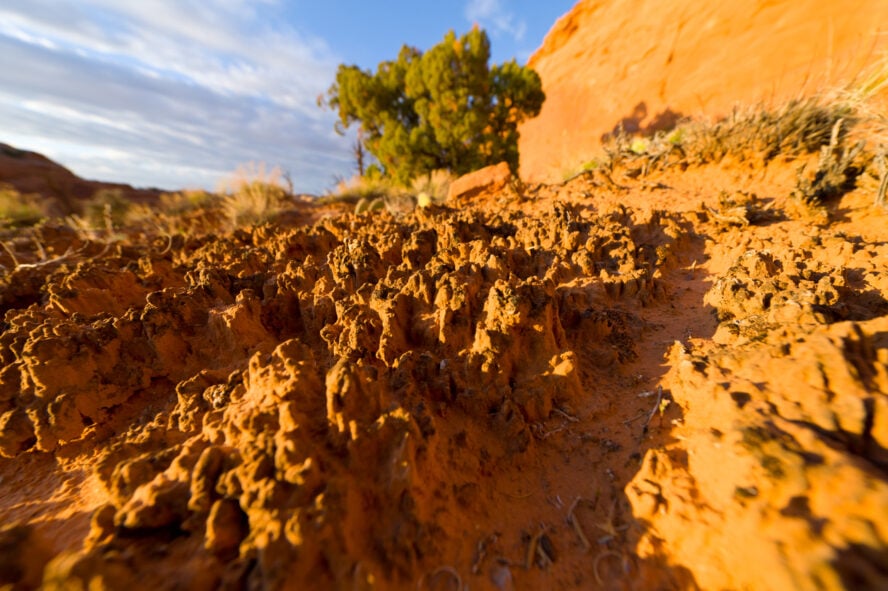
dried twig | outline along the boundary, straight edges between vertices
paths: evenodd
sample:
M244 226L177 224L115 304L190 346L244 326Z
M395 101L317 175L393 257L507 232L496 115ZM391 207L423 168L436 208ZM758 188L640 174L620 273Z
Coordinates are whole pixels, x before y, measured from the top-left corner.
M544 430L542 423L532 423L531 426L531 431L533 432L534 436L541 440L547 439L549 437L565 430L568 428L568 424L563 424L548 431Z
M4 251L11 257L14 267L17 268L20 266L19 262L15 254L10 248L4 241L0 241L0 246L2 246Z
M476 576L480 571L481 565L487 554L487 549L489 545L495 543L498 538L498 533L494 533L480 540L476 548L476 552L475 559L471 568L471 573Z
M657 399L655 404L653 408L650 412L647 419L644 424L645 429L647 427L655 414L660 407L661 402L663 398L663 391L662 386L658 386L657 393Z
M550 539L543 532L538 541L537 548L537 556L541 568L545 568L554 563L554 557L550 554L548 549L552 548Z
M585 532L582 528L574 512L582 498L583 497L577 497L569 508L567 515L567 522L571 525L584 546L584 551L588 552L591 548L591 545Z
M564 418L570 422L575 423L579 422L579 418L568 413L560 408L556 407L551 411L557 414Z
M542 529L532 536L529 542L526 554L525 565L525 570L530 570L533 563L533 560L536 555L539 542L539 539L543 532Z
M616 523L618 501L614 500L608 512L607 520L603 522L594 525L606 534L597 540L599 544L606 544L620 536L621 532L625 531L629 528L629 524L619 525L619 527Z
M32 237L35 244L39 254L41 262L47 260L47 254L40 240L38 240L36 235Z
M551 549L551 542L546 535L546 528L541 524L538 532L531 537L525 558L525 569L528 571L536 560L542 569L554 563L554 557L550 554L549 549Z
M647 412L643 410L639 412L639 413L632 417L628 419L623 421L624 425L628 426L628 425L637 420L644 417L647 413Z
M51 264L63 262L68 259L77 254L80 254L80 251L74 251L73 249L69 248L64 254L52 259L49 259L34 263L17 264L17 268L26 269L31 269L46 266Z
M164 249L159 252L157 256L163 256L170 252L172 248L173 244L173 236L170 232L167 236L167 243Z

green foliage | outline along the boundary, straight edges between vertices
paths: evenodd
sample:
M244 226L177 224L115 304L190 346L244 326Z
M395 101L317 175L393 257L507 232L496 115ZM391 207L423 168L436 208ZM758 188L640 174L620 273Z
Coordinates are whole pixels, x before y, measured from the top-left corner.
M110 225L116 227L121 226L132 204L126 197L121 189L113 188L103 188L96 191L88 202L84 205L83 216L92 229L106 228Z
M395 60L380 63L375 74L352 65L340 65L335 82L328 91L325 104L339 113L338 132L358 122L365 147L381 164L387 176L405 185L418 176L441 168L458 175L505 160L515 172L518 165L518 125L527 118L538 115L545 97L539 77L532 69L518 65L514 60L500 65L488 66L490 52L489 39L483 30L475 28L458 39L452 30L445 37L443 41L425 53L405 45Z
M32 226L45 217L45 213L41 208L35 195L22 195L10 185L0 184L0 227L13 227Z

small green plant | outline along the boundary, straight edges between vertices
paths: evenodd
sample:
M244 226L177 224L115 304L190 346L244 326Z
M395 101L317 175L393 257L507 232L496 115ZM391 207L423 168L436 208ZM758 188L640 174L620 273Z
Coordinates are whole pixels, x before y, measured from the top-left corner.
M45 213L40 206L39 199L36 195L22 195L10 185L0 184L0 226L9 227L16 227L31 226L37 223L45 217Z
M405 187L401 186L379 174L375 173L372 165L364 176L355 176L346 181L341 181L332 193L321 198L319 203L341 203L354 204L356 214L379 210L385 208L386 200L410 198L410 191Z
M589 160L584 161L578 165L570 168L566 168L562 173L562 180L566 182L585 174L601 169L602 161L598 158L594 158Z
M103 188L95 192L92 197L83 207L83 217L92 229L106 228L110 225L115 228L123 225L126 216L133 203L126 197L121 189L113 188Z
M413 192L417 199L417 204L423 208L429 205L442 203L446 200L450 186L455 179L454 175L444 169L438 169L414 179L411 186Z
M643 155L647 153L650 147L650 141L641 137L637 137L633 138L629 146L629 150L637 155Z

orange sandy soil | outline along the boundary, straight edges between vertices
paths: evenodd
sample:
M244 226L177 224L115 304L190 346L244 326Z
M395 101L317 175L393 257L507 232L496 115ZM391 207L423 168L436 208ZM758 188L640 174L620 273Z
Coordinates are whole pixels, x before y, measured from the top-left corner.
M384 211L360 216L306 204L278 222L221 235L118 243L106 250L63 228L45 227L40 235L48 261L74 247L76 254L45 263L30 238L5 239L20 265L2 252L0 379L0 582L12 588L84 589L885 589L888 582L888 211L873 206L872 186L857 188L817 214L789 198L799 161L762 165L731 162L641 176L586 174L560 185L516 186L503 191L396 216Z
M888 211L874 206L872 179L816 213L790 197L800 160L765 164L731 162L642 174L588 172L562 184L522 185L398 216L383 212L361 215L304 202L271 224L221 234L152 239L139 231L107 247L60 225L2 236L0 294L0 588L27 589L512 589L888 589ZM548 96L542 114L520 129L524 180L557 179L600 152L600 138L621 123L629 131L652 132L673 115L723 114L739 101L775 100L854 80L887 45L888 3L808 0L737 3L671 2L667 19L660 1L582 1L558 24L533 60ZM45 164L29 156L39 178Z

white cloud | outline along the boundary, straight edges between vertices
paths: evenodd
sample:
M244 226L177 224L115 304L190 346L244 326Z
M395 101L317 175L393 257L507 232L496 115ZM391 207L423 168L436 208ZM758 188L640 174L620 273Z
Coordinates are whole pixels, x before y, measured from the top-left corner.
M500 0L469 0L466 5L464 13L467 20L478 24L496 34L506 34L518 41L522 40L527 30L527 25L525 21L516 17L514 13L505 8Z
M20 140L22 148L43 151L86 176L168 187L201 184L213 188L216 180L203 180L249 161L262 161L290 170L298 189L317 192L330 185L334 174L348 174L350 166L348 141L333 134L334 113L317 108L316 98L332 81L338 61L323 41L281 24L276 0L141 0L132 3L115 0L5 0L0 7L0 55L16 68L0 68L0 141Z

